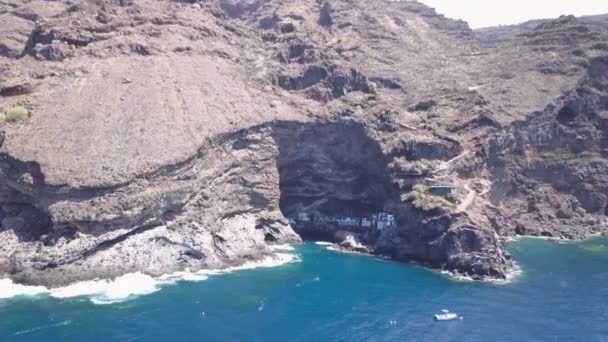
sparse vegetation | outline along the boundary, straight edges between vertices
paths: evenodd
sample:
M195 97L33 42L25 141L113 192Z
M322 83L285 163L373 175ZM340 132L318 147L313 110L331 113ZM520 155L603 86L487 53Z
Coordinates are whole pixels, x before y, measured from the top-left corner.
M0 110L0 125L3 125L5 122L5 116L4 112Z
M22 106L15 106L5 111L4 113L0 114L0 124L5 123L3 122L12 123L22 121L28 118L29 117L29 113L28 109Z
M443 197L434 195L428 195L429 198L434 201L434 202L446 207L454 207L454 203L451 202L447 199Z
M418 184L413 187L412 191L403 196L402 200L411 202L418 208L426 210L431 210L439 207L442 208L452 208L456 205L447 199L443 197L430 194L427 187L421 184Z
M413 186L413 191L421 193L425 193L429 190L428 189L425 185L421 184L417 184Z

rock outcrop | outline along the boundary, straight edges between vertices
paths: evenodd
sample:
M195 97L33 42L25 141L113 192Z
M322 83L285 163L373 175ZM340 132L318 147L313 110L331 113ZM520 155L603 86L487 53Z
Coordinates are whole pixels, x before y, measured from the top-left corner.
M503 239L517 234L573 238L608 232L608 55L606 17L581 20L569 16L504 31L472 32L464 22L448 19L418 1L345 1L167 0L27 1L7 0L0 3L0 111L25 105L31 116L23 121L0 121L0 274L22 283L58 286L77 281L141 271L153 275L186 269L221 268L268 256L273 244L298 243L303 239L324 238L343 244L343 248L385 255L479 278L505 278L513 267ZM391 212L397 220L394 229L374 230L324 224L290 226L287 221L302 211L320 217ZM433 193L432 185L449 185L450 193Z

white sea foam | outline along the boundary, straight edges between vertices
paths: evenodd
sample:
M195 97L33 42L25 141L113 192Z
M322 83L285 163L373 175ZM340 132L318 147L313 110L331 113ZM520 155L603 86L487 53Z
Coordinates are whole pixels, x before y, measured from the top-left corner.
M90 296L93 303L100 304L107 304L122 301L137 296L153 293L159 289L158 285L164 282L142 273L131 273L112 279L94 280L75 283L64 287L51 289L41 286L28 286L14 283L11 279L0 279L0 299L10 298L20 296L25 296L46 295L56 298L68 298L84 296Z
M108 280L102 281L104 284L103 291L91 298L91 301L96 304L110 304L124 301L133 297L149 294L158 291L160 284L158 280L150 276L140 273L132 273L130 274L126 274L113 280Z
M523 272L520 266L513 262L514 266L512 270L508 272L505 279L495 279L489 278L491 279L476 280L471 277L467 276L444 270L439 271L441 274L446 276L455 281L462 282L480 282L478 281L500 285L505 285L510 283L517 279Z
M33 296L44 293L48 292L48 289L42 286L28 286L19 284L15 284L11 279L0 279L0 299L4 299L19 296Z
M359 252L351 250L345 249L338 247L336 247L332 245L333 246L328 246L326 249L330 251L348 254L352 254L368 256L372 256L371 254L367 253Z
M583 238L577 239L571 239L560 237L533 236L518 235L513 237L506 237L505 240L507 242L511 242L521 240L532 239L541 240L552 241L560 243L577 243L586 241L595 238L603 236L601 233L594 233L587 236Z
M296 249L292 246L287 244L282 244L284 245L276 245L270 246L271 249L275 251L293 251Z
M316 242L315 243L315 244L323 246L331 246L334 244L330 242L318 241Z
M230 267L225 269L219 270L204 270L196 274L215 274L228 273L236 271L248 270L258 268L267 268L274 267L282 265L293 262L298 262L300 261L299 257L293 254L283 253L276 253L273 255L265 258L261 260L255 261L250 261L243 264L239 266Z
M45 295L56 298L68 298L86 296L95 304L109 304L116 303L158 291L162 286L171 284L181 281L202 281L208 279L208 276L258 268L276 267L287 263L301 261L296 255L284 253L278 253L258 261L248 262L242 265L219 270L204 270L196 272L184 271L167 274L156 278L139 272L126 274L114 279L103 279L79 282L64 287L51 289L41 286L28 286L14 283L11 279L0 279L0 300L19 296L28 296Z
M181 272L177 272L159 277L159 279L165 282L172 282L179 281L194 282L203 281L208 279L208 276L187 271L183 271Z
M103 293L107 286L107 284L111 280L93 280L91 281L87 281L75 283L64 287L53 289L47 292L51 297L58 298L67 298L83 296L90 296Z
M519 235L512 237L508 237L506 241L509 242L521 240L530 239L542 240L551 241L576 241L574 240L569 240L564 238L558 237L538 236L525 236Z

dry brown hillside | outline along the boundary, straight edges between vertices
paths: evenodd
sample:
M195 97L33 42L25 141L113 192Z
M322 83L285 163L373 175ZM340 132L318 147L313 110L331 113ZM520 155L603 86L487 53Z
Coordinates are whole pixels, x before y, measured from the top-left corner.
M340 242L351 234L360 249L480 278L505 278L512 267L503 239L517 234L577 238L608 231L608 30L601 16L591 21L565 17L519 28L516 34L498 33L500 39L481 39L464 22L448 19L416 1L186 0L0 0L0 113L0 270L0 278L7 276L24 283L53 285L138 271L154 275L185 269L219 268L270 255L270 245L319 238ZM362 228L361 219L384 211L396 217L396 227L383 230ZM351 216L360 220L358 225L337 225L336 217ZM312 222L287 222L305 212L313 217ZM450 194L437 192L437 185L449 186Z

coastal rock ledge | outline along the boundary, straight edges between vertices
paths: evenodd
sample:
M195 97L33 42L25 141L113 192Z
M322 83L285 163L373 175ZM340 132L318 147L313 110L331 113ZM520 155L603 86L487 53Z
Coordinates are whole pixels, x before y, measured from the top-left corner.
M478 279L505 279L514 267L505 246L506 239L518 235L573 239L608 233L608 45L608 17L581 18L567 17L519 26L472 31L465 22L448 19L417 1L183 0L7 0L0 2L0 168L0 276L20 283L56 287L75 282L139 272L155 276L175 271L226 268L273 255L273 246L311 240L332 241L342 248L414 262Z

